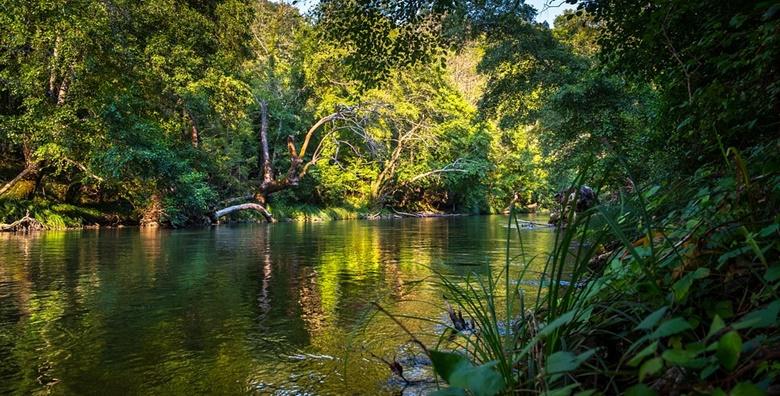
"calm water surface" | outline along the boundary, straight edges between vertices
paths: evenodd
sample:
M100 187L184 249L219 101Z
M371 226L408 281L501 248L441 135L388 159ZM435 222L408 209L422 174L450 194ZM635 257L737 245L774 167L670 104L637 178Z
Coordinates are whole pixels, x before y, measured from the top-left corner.
M26 236L0 235L0 394L248 394L394 394L403 388L375 356L389 358L414 352L406 338L388 318L376 314L369 302L378 301L392 311L439 320L443 318L443 296L432 275L437 271L452 277L501 269L505 258L506 216L243 225L179 231L126 229L89 231L48 232ZM555 236L550 230L521 231L527 251L542 256L549 251ZM433 337L438 328L427 322L405 320L410 328Z

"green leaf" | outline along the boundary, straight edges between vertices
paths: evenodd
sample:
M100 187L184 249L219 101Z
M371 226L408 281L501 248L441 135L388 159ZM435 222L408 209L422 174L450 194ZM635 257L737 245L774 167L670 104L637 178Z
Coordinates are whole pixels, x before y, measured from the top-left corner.
M577 369L580 364L592 356L595 352L595 350L589 350L579 355L574 355L573 353L566 351L562 351L554 353L547 358L545 371L547 375L568 372Z
M713 364L703 369L700 373L700 377L701 381L706 379L716 371L717 371L719 367L717 364Z
M730 331L721 337L718 343L716 354L721 364L726 370L731 371L735 368L738 362L742 346L742 339L736 331Z
M690 288L693 284L694 280L706 278L710 273L710 269L702 267L693 272L687 274L681 279L673 284L672 289L674 293L675 301L680 301L684 299L687 295Z
M767 336L763 334L760 334L753 338L743 342L742 351L745 352L750 352L758 348L766 342Z
M647 316L644 320L637 325L636 330L649 330L653 328L663 317L668 310L668 306L665 306Z
M525 345L524 349L519 353L520 357L526 355L534 346L540 339L549 335L557 329L562 326L570 322L574 319L575 311L577 310L572 310L562 314L555 319L551 322L545 325L533 339Z
M490 362L476 367L462 355L456 353L436 351L431 351L431 359L435 370L450 386L463 388L478 396L490 396L499 393L505 386L503 379L493 368L496 363Z
M751 247L747 246L741 246L741 247L734 249L723 254L718 258L719 265L722 265L731 259L739 256L750 251L751 251Z
M570 384L565 387L548 391L543 394L546 396L568 396L571 394L572 390L576 388L580 384Z
M651 334L650 339L656 339L672 335L692 328L690 325L685 319L678 317L669 320L663 323Z
M643 384L637 384L627 389L625 395L628 396L655 396L658 394L654 390Z
M764 279L770 282L776 281L776 280L780 279L780 265L775 265L769 268L768 268L764 276Z
M670 349L665 351L662 355L663 359L673 364L682 366L686 366L690 364L696 357L697 353L690 351L686 350L674 349Z
M773 234L777 233L780 229L780 223L773 223L759 231L758 236L762 238L765 238Z
M694 121L694 117L690 116L688 116L681 122L677 125L676 129L679 131L683 129Z
M636 367L646 357L651 354L655 353L658 345L658 341L656 341L646 347L641 351L634 356L628 363L629 366Z
M725 392L720 388L717 388L711 391L711 396L727 396Z
M575 359L576 357L573 353L564 351L554 353L547 358L546 363L546 373L551 374L571 371L576 368Z
M780 313L780 300L775 300L766 307L762 309L750 312L740 321L733 325L734 329L757 328L762 328L776 326L778 314Z
M447 352L431 351L431 357L432 363L437 374L439 374L445 381L449 382L454 373L463 367L468 367L472 365L463 355Z
M765 392L752 383L747 382L743 382L738 384L731 390L730 395L733 396L764 396Z
M649 375L650 376L654 375L663 368L663 361L660 357L656 357L647 361L643 363L639 370L639 381L643 382L645 378Z
M550 334L555 330L560 327L569 323L573 319L575 312L574 310L565 313L561 315L545 326L540 330L539 335L542 336L546 336Z
M720 316L716 314L713 319L713 321L708 332L707 337L708 338L710 337L725 327L725 323L724 322L720 317Z
M707 307L707 311L709 315L719 315L723 319L729 319L734 316L733 309L733 303L729 300L721 300L713 304L705 303Z

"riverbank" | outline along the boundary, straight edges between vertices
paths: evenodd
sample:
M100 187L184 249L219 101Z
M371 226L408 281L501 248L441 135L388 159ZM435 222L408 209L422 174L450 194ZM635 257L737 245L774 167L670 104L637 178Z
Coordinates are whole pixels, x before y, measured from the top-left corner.
M37 198L32 200L0 199L0 231L16 231L9 226L28 215L40 223L44 230L58 230L139 227L138 217L130 206L113 203L98 205L84 205L80 206L54 202ZM390 207L378 209L342 207L321 207L313 205L294 205L274 204L269 206L269 210L277 222L321 222L343 220L380 220L410 218L455 217L464 216L498 214L494 211L486 211L478 213L420 212L410 212ZM244 211L227 220L223 219L218 224L241 223L262 223L266 221L263 217L251 211ZM206 224L191 224L188 228L201 227ZM162 224L162 228L177 228Z

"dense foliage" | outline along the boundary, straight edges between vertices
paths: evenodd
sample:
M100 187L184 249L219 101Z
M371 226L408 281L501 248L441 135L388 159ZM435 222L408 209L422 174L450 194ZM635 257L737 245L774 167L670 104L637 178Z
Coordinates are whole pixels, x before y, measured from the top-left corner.
M772 2L646 2L590 0L560 17L552 30L532 22L533 11L504 2L453 2L446 11L441 33L447 40L447 21L465 17L466 29L456 32L478 43L484 51L477 68L485 77L483 94L478 101L479 119L496 123L501 142L533 143L551 175L548 186L572 186L573 195L562 194L561 221L555 250L546 261L546 270L538 289L529 294L521 279L510 279L508 266L518 263L526 269L536 257L508 257L505 272L459 282L442 278L447 296L463 314L450 309L450 321L436 350L425 350L438 374L449 386L436 394L635 394L714 394L757 395L777 393L778 361L778 195L778 160L777 51L779 6ZM584 183L597 186L600 201L589 209L567 202L583 192L576 187ZM499 154L491 164L507 172L502 177L517 178L528 170L508 167ZM408 2L419 7L422 16L435 11L438 2ZM372 5L392 14L396 9L381 3Z
M539 144L526 125L499 126L497 117L484 118L475 106L483 96L484 84L467 83L484 79L477 70L488 41L467 38L471 52L447 48L432 8L427 17L403 17L405 10L382 11L381 4L322 2L309 20L287 4L231 0L207 2L70 2L64 6L43 2L5 4L0 15L3 28L0 62L0 143L3 211L0 220L9 222L29 210L35 215L49 211L56 219L49 226L130 223L180 225L201 224L233 198L254 195L264 175L260 130L262 105L267 106L269 154L274 169L288 168L287 136L301 140L310 125L339 109L356 109L350 115L323 124L313 136L300 182L267 197L270 210L286 217L296 207L339 207L367 214L385 210L466 212L475 213L503 210L517 194L524 204L534 204L548 196ZM58 204L90 209L94 215L84 216L50 210ZM344 24L341 18L360 18L357 25ZM349 25L371 31L343 31Z
M237 200L281 217L306 217L322 208L327 218L423 211L485 213L512 207L559 209L558 240L536 298L528 302L518 279L498 276L444 285L450 298L477 323L451 323L456 334L428 353L438 374L450 385L441 394L545 393L550 394L716 394L755 395L777 392L778 359L780 179L778 128L780 5L772 1L746 2L586 0L557 18L554 27L534 22L536 10L522 1L320 1L306 17L289 5L241 0L67 1L11 1L0 6L0 219L7 223L29 212L49 227L126 223L163 224L175 227L212 222L225 213L235 218L249 215L218 211ZM599 199L588 205L576 205L583 184L592 185Z
M561 181L576 193L563 195L556 246L550 257L508 257L503 273L458 282L441 279L449 297L457 306L436 350L427 351L439 376L450 385L436 394L620 394L643 395L670 394L760 395L777 393L780 300L778 296L780 163L778 158L777 51L779 6L773 2L744 3L597 1L582 2L579 11L560 16L552 32L531 23L491 38L481 66L489 77L481 106L485 117L497 117L503 125L531 124L548 159L554 161L552 182ZM524 272L519 280L508 277L510 264L528 268L533 260L544 260L546 269L536 290L519 286L538 275ZM583 182L596 186L601 200L589 209L569 201L581 199ZM522 232L506 242L522 244ZM510 216L509 227L525 227Z

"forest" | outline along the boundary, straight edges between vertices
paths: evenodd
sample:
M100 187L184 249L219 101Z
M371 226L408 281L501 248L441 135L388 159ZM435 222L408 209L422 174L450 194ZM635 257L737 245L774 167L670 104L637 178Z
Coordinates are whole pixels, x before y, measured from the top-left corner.
M532 210L550 205L553 194L571 178L565 170L589 157L592 142L605 138L628 148L633 159L648 153L655 135L647 126L657 108L657 94L646 84L629 83L599 72L597 26L590 13L568 13L560 17L554 29L531 23L535 11L528 6L502 11L501 4L463 5L444 14L433 11L418 21L405 22L388 4L320 3L307 19L293 6L267 2L106 2L29 3L7 4L3 12L2 99L0 136L2 219L7 224L29 212L49 228L128 224L178 227L216 223L218 211L234 204L247 204L269 218L335 218L396 212L487 213L504 211L513 201ZM587 127L572 117L572 104L593 114L575 116L599 121ZM597 110L590 95L577 97L589 91L604 99ZM580 140L580 133L596 127L599 135ZM236 220L259 218L246 212L232 215ZM374 14L356 14L360 7L372 7ZM640 169L643 174L657 174L657 169Z
M138 225L183 228L233 222L311 221L508 213L507 243L522 243L521 228L548 222L558 230L536 300L526 307L522 289L510 282L508 252L505 271L462 283L441 279L454 307L449 307L450 327L463 341L447 351L435 349L399 324L426 353L446 387L436 391L443 395L544 394L671 394L758 395L779 393L780 225L780 4L776 1L632 0L563 0L546 6L573 5L548 24L535 20L540 10L520 0L321 0L306 7L263 0L92 0L51 1L6 0L0 7L0 226L11 231L29 226L50 229ZM522 222L517 213L542 213L544 221ZM375 303L379 315L395 318L402 314Z
M724 149L748 150L770 140L776 128L776 101L773 4L727 6L701 23L711 34L701 39L688 21L700 18L693 4L670 4L669 16L635 14L631 3L582 2L579 10L558 16L553 27L533 22L536 10L522 3L496 1L452 3L319 2L305 17L291 4L237 1L206 2L12 2L4 5L0 96L1 220L9 223L28 212L51 228L127 224L177 227L208 224L224 216L251 219L258 215L221 210L243 203L268 218L334 218L384 213L492 213L505 211L512 202L530 210L554 207L553 195L571 183L578 169L586 166L614 188L630 183L683 180L704 165L721 160Z

